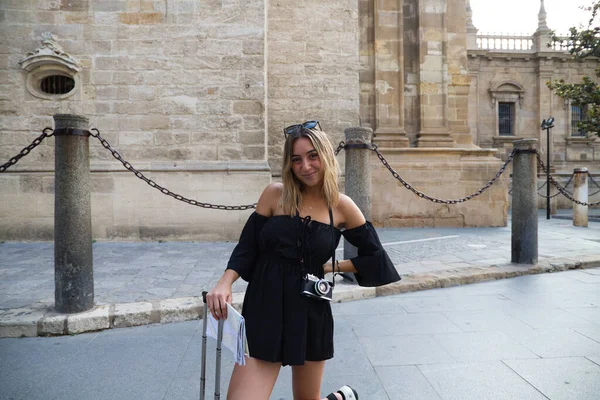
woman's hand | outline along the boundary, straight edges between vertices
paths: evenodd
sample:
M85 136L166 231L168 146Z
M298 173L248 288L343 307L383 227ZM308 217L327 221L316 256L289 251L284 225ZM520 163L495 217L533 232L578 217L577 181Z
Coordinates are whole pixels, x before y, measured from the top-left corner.
M334 272L332 270L332 263L330 262L328 262L323 265L324 272L325 274Z
M207 305L210 309L211 313L216 320L223 319L227 319L227 303L231 304L232 300L232 285L225 281L220 280L214 288L206 295L207 301Z

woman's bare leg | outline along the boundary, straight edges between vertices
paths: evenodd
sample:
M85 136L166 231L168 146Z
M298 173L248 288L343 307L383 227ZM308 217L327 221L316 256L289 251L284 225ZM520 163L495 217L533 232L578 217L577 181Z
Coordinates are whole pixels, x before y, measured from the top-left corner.
M247 357L245 367L235 364L228 390L227 400L268 400L270 396L278 376L281 367L281 363L273 363L264 361L249 357Z
M303 366L292 366L292 383L294 400L317 400L321 399L320 394L325 362L326 361L313 362L307 360ZM341 400L341 396L336 393L336 397Z

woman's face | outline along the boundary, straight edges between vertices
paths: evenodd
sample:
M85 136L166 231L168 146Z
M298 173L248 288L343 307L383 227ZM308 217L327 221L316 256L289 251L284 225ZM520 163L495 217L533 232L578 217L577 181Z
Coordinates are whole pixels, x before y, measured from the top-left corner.
M324 173L322 166L320 157L309 139L305 137L300 137L294 141L291 159L292 170L296 177L306 186L310 187L320 185L322 181Z

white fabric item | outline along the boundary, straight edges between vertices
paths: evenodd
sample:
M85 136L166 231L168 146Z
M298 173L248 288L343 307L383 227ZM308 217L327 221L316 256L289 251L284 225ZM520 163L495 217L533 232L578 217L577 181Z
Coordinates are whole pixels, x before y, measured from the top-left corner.
M224 346L232 352L236 363L243 366L246 362L245 357L248 353L248 348L246 336L245 323L243 316L236 311L230 304L227 304L227 318L224 322L222 344ZM217 340L218 332L218 322L209 312L208 316L207 331L207 335Z

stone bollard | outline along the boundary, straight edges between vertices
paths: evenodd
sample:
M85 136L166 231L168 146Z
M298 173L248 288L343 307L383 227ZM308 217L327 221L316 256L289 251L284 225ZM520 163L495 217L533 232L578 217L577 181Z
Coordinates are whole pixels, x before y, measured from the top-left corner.
M578 201L588 203L588 168L576 168L574 171L574 199ZM573 226L588 227L588 206L580 205L574 202L573 203Z
M55 126L55 213L54 236L55 270L55 307L58 312L73 313L89 310L94 307L94 290L92 248L89 152L89 122L86 117L67 114L58 114L54 116Z
M537 185L536 181L537 173L537 162L535 152L537 148L538 139L525 139L513 142L516 152L513 162L513 180L511 238L511 262L522 264L536 264L538 259L538 232Z
M371 175L369 162L371 150L363 147L365 145L371 145L372 132L372 128L356 127L345 129L345 142L348 146L345 150L345 194L352 198L364 215L367 220L371 221ZM348 242L344 240L344 259L349 259L357 256L357 249Z

